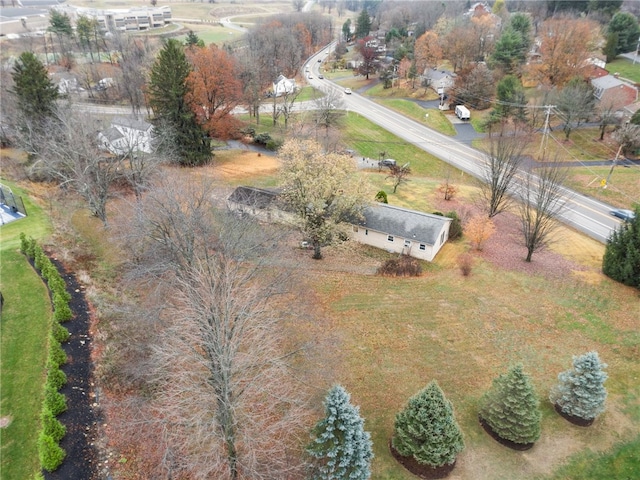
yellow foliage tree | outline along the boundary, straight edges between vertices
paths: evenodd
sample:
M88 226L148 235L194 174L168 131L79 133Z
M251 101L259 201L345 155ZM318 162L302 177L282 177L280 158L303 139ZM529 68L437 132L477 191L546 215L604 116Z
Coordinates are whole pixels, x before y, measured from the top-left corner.
M495 233L495 226L492 220L483 215L478 215L471 218L463 230L465 234L470 241L474 249L481 251L484 243Z

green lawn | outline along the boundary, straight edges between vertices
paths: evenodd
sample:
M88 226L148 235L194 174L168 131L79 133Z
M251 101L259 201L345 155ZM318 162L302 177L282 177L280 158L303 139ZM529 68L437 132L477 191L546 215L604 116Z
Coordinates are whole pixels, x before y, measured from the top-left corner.
M435 378L452 402L465 437L466 447L454 472L455 478L481 480L515 480L536 478L547 462L556 467L572 461L571 453L581 460L584 451L608 452L589 457L597 466L599 475L566 477L559 474L556 478L626 478L605 476L612 463L620 464L619 472L633 472L638 460L629 455L637 448L637 440L610 451L610 442L635 436L640 387L633 379L640 375L640 364L635 353L640 338L630 330L638 313L637 295L611 282L589 285L569 280L551 281L541 276L503 270L478 260L470 277L461 277L449 252L444 252L423 277L416 279L387 278L341 274L324 274L313 281L321 305L326 305L326 319L314 335L338 339L335 351L327 354L341 357L340 367L333 370L332 380L345 386L360 409L374 442L373 479L414 479L390 455L386 444L392 434L394 417L410 397ZM540 397L543 415L542 436L535 448L525 453L511 451L499 445L481 429L477 419L477 402L494 377L514 362L522 362L530 375ZM571 355L583 353L589 349L597 350L610 366L608 372L609 410L589 428L573 427L554 412L546 397L559 372L570 367ZM569 449L566 460L558 459L555 453L558 443ZM586 472L588 461L576 464L565 472ZM460 251L457 245L449 245L448 249ZM627 408L621 399L629 398Z
M47 340L50 329L51 307L46 287L19 250L19 237L20 231L39 240L49 235L50 226L44 214L26 195L13 185L9 183L14 193L22 195L29 217L0 227L0 287L5 301L0 325L0 416L11 423L1 431L0 451L1 459L0 468L3 480L24 480L33 478L39 467L36 442L40 424L39 416L42 409L44 369L47 352ZM7 184L6 180L2 178L2 183Z
M640 63L636 62L634 65L631 60L621 57L611 62L606 65L606 69L612 74L618 72L616 73L620 73L620 76L633 81L640 84Z
M413 101L402 99L381 99L379 103L421 123L426 126L435 130L443 134L452 136L456 135L456 130L443 112L437 109L427 109L422 107Z

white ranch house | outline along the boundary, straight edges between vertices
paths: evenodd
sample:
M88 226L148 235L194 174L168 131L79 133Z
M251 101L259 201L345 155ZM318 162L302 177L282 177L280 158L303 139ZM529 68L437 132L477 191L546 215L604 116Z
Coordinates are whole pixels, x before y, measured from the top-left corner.
M449 238L449 231L452 220L450 218L378 203L372 206L366 207L363 213L364 219L353 224L350 229L350 238L360 243L370 245L393 253L404 254L427 261L433 261L437 253ZM236 187L227 200L227 205L232 211L253 216L263 221L290 221L292 214L281 210L277 200L278 192L274 190L261 189L247 186Z
M452 219L447 217L401 208L380 203L365 209L363 213L365 219L352 227L351 237L358 242L400 254L404 254L427 261L432 261L438 252L448 239L450 226Z
M153 126L145 121L129 117L117 117L112 120L110 129L105 130L98 133L99 141L104 148L116 155L122 155L131 152L137 152L152 153L152 136Z

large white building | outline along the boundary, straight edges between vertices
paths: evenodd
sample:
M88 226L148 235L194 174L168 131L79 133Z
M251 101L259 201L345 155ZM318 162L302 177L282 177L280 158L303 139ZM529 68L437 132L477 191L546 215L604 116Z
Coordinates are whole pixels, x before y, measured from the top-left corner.
M169 6L155 7L136 7L125 9L103 9L87 8L66 6L66 7L57 7L66 13L75 21L78 16L84 16L96 19L103 30L113 32L139 31L160 28L171 23L172 17L171 9Z

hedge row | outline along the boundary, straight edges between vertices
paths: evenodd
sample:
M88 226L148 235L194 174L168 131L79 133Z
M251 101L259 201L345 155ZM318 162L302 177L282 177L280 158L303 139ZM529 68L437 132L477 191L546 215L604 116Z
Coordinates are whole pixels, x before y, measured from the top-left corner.
M61 323L71 319L73 315L69 305L71 297L66 288L66 284L55 266L32 237L27 239L24 233L20 233L21 252L31 260L43 279L47 281L54 309L50 335L48 357L46 366L47 374L44 389L44 400L41 413L41 420L42 428L38 436L38 453L42 468L50 472L56 470L64 460L66 452L58 445L66 433L66 428L56 417L67 409L66 396L58 391L67 383L66 374L59 368L67 362L67 356L61 345L69 339L70 333Z

